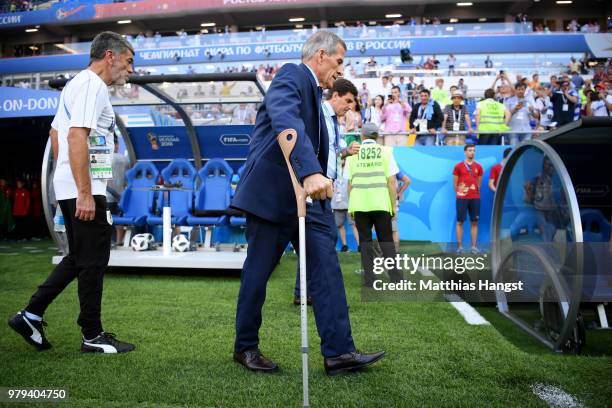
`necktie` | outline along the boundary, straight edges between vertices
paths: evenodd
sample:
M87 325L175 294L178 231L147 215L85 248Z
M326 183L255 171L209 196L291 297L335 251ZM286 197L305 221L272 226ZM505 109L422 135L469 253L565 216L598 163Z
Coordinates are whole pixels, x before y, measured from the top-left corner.
M335 135L334 140L334 149L336 156L336 170L334 179L338 178L341 171L341 157L339 149L339 144L340 134L337 116L333 114L332 118L334 126L334 131Z
M334 141L334 145L336 152L338 152L339 144L339 140L340 134L337 116L333 114L332 118L334 125L335 137Z

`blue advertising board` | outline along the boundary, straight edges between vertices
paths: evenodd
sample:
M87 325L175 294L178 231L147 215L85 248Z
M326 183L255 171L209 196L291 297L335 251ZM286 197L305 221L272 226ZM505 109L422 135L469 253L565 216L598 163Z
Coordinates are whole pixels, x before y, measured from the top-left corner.
M40 10L6 13L0 14L0 28L5 28L29 25L49 24L90 20L94 18L95 14L95 4L108 3L112 3L112 0L81 1L71 0L58 2L46 9Z
M193 154L190 141L184 126L166 126L162 127L134 127L128 128L128 130L135 154L137 160L143 160L152 161L161 169L165 167L171 160L178 158L193 159Z
M563 52L574 53L591 52L584 35L552 34L547 35L528 34L503 36L497 35L479 36L477 40L472 36L404 38L347 39L347 57L392 56L399 56L401 48L410 48L413 55L447 54L451 53L460 54L490 54L492 49L497 53L550 53ZM172 48L146 49L136 49L135 67L215 62L255 61L299 59L303 42L246 44L240 45L188 46ZM84 54L44 56L0 59L0 74L39 72L47 72L82 69L87 66L88 56Z
M394 156L401 170L409 176L411 183L399 207L398 226L401 240L421 240L447 243L456 241L455 233L456 213L455 205L456 201L452 173L455 165L465 159L462 146L430 147L422 147L394 147ZM491 167L502 160L503 150L508 146L477 146L475 160L483 166L484 174L480 188L481 194L481 206L478 241L488 243L490 239L490 227L493 199L493 192L487 187ZM469 248L469 228L465 228L464 239Z
M253 125L225 125L223 126L197 126L196 129L197 136L203 161L213 158L221 158L225 159L235 172L244 162L248 154L253 129Z
M0 118L24 117L43 116L55 116L59 101L60 92L56 91L38 90L27 89L12 87L0 87Z

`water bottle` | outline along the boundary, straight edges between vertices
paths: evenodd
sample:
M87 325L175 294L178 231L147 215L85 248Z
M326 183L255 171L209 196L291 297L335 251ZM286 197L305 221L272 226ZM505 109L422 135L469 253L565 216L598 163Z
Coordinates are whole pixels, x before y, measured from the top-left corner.
M58 205L54 218L54 231L57 232L66 232L65 227L64 218L60 207Z

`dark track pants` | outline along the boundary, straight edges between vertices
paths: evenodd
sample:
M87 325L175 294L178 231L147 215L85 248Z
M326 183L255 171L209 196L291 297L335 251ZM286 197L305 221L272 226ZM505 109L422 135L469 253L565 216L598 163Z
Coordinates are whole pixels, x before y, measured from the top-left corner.
M362 266L364 270L364 286L371 287L376 277L373 271L373 259L375 255L372 238L372 228L374 226L378 241L384 258L396 258L396 251L393 239L392 222L392 217L390 213L385 211L373 211L369 212L355 212L354 217L359 236L359 242L361 250L361 256ZM395 268L389 271L389 278L395 282L401 280L401 275Z
M101 321L101 303L103 288L103 276L109 260L112 228L107 219L107 205L105 196L94 196L96 207L94 221L83 221L75 218L76 206L76 199L60 200L59 204L63 213L69 248L69 252L55 268L44 283L40 285L27 306L26 311L41 316L57 296L76 278L78 282L78 293L80 305L80 313L77 322L81 327L84 338L93 338L103 331Z

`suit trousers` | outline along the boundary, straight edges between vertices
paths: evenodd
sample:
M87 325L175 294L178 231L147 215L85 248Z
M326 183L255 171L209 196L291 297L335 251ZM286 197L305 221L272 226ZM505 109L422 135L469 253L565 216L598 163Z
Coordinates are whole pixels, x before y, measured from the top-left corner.
M308 208L306 220L306 248L308 284L309 294L313 299L313 310L318 333L321 339L321 352L324 357L333 357L356 350L353 342L343 279L335 247L337 236L329 199L324 202L316 202ZM236 352L257 348L259 343L259 331L262 321L262 308L265 300L267 282L289 242L293 244L294 248L299 249L298 222L297 218L283 223L274 223L251 214L247 213L246 235L248 244L247 257L243 267L236 316L236 336L234 348Z
M83 221L75 218L76 206L76 199L60 200L59 204L63 213L69 248L69 252L55 268L34 294L26 308L27 312L42 316L47 308L60 293L76 278L78 282L78 294L80 305L80 313L77 322L81 327L84 337L90 339L95 337L103 331L101 321L101 305L103 286L103 276L109 261L112 228L107 219L107 205L105 196L94 196L95 204L95 219L91 221Z

